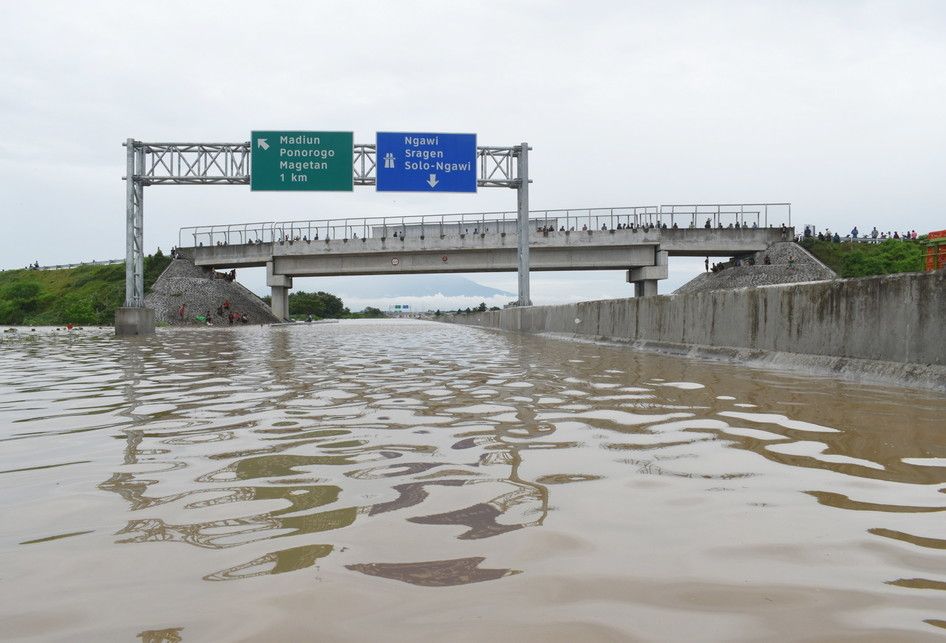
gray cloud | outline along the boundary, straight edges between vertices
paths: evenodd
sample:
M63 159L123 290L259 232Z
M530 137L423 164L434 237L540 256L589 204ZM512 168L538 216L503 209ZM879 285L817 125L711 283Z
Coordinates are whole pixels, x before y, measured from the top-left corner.
M946 165L946 132L941 110L946 101L946 5L939 2L396 2L327 3L251 2L38 2L0 4L0 206L2 210L1 267L123 256L123 139L240 141L254 128L352 129L359 141L371 141L376 130L475 131L486 144L532 143L533 204L540 208L649 204L672 202L792 201L796 221L836 227L942 229L943 169ZM352 194L252 194L244 187L156 187L146 190L146 245L170 247L180 226L228 222L514 208L514 192L497 189L446 197L379 194L364 188ZM582 283L600 282L600 276L536 275L536 294L584 298Z

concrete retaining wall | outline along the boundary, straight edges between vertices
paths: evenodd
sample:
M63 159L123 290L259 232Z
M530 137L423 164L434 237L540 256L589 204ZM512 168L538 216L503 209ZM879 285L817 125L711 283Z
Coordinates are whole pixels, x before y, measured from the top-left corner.
M771 354L815 356L819 359L797 359L810 371L818 361L831 370L883 374L882 379L946 389L946 270L933 273L913 273L883 277L839 280L629 299L596 301L565 305L531 307L456 316L452 321L527 333L552 333L587 339L619 341L650 349L693 354L691 347L705 347L707 356L725 356L743 361L757 359L771 364ZM859 360L893 363L881 368L876 364L856 364Z

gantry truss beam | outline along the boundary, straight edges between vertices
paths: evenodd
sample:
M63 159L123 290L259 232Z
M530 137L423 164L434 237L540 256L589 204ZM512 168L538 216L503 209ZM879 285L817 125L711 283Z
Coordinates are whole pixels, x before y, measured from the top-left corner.
M250 142L236 143L152 143L133 141L132 145L142 163L134 170L134 180L142 185L246 185L250 183L251 166ZM517 160L522 146L507 147L481 146L477 148L478 166L477 187L497 187L518 188L520 184ZM359 186L373 186L376 182L376 144L354 144L353 183Z

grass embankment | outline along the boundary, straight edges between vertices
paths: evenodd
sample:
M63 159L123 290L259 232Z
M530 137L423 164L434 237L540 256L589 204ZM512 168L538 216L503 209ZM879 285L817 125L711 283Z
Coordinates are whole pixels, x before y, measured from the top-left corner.
M812 238L802 241L801 245L818 259L844 278L883 275L906 272L917 272L923 270L924 245L919 241L891 239L876 244L851 242L833 243Z
M125 265L88 265L62 270L12 270L0 272L0 325L63 325L69 323L81 325L110 325L114 323L114 310L124 304ZM145 288L147 292L169 263L171 259L159 253L145 258Z

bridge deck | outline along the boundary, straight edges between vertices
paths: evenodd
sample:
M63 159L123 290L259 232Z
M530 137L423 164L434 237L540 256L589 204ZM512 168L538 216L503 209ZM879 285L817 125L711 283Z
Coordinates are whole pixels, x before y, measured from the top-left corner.
M489 232L412 235L408 227L406 235L343 239L312 239L302 235L274 242L224 244L187 249L197 265L224 268L262 266L273 261L276 273L297 276L328 276L366 274L393 274L413 272L480 272L516 270L517 233ZM666 251L671 256L727 256L763 250L773 243L791 237L791 232L768 228L722 229L639 229L530 232L530 270L574 270L619 269L655 265L655 250Z

